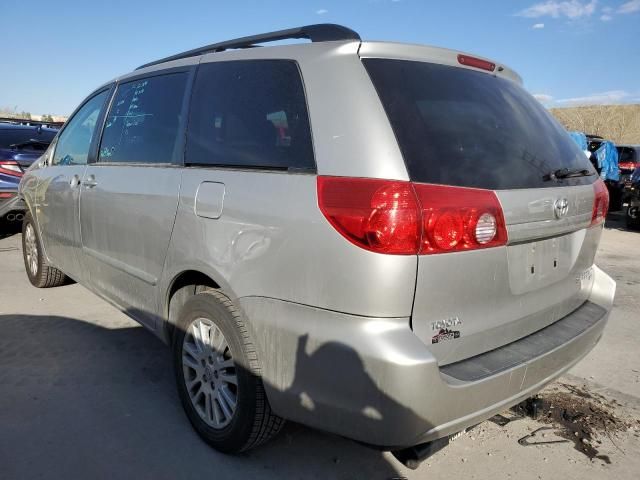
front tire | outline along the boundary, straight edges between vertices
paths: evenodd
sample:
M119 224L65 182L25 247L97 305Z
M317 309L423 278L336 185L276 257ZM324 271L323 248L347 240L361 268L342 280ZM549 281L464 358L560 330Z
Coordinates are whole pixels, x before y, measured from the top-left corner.
M172 344L174 368L179 395L188 418L199 435L214 448L225 453L237 453L256 447L278 433L285 421L272 413L262 384L256 353L241 316L228 298L216 290L208 289L191 297L182 308Z
M30 213L27 213L24 218L22 228L22 246L25 269L30 282L34 286L38 288L48 288L63 285L68 280L63 272L49 264L45 258L40 237L38 233L37 228Z

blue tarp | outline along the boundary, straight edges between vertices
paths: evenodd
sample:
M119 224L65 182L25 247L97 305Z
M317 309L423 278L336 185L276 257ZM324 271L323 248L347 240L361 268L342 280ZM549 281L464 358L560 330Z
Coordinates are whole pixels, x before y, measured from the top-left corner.
M600 175L603 180L619 181L618 154L613 142L608 141L604 141L598 149L594 152L597 158L598 163L598 167L600 170Z
M586 135L582 132L575 131L573 132L568 132L571 137L576 143L580 148L581 150L586 151L588 148L587 140Z

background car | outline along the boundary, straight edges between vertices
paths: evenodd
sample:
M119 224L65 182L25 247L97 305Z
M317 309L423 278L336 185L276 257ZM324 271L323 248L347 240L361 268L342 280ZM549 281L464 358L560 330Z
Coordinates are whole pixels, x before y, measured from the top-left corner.
M618 164L620 171L620 183L625 190L623 197L623 202L626 203L630 200L627 195L627 188L631 183L631 177L637 167L640 167L640 145L617 145L616 147L618 154Z
M597 135L586 134L588 145L588 151L592 153L594 157L590 159L606 184L610 199L609 207L610 211L617 211L623 209L623 192L625 187L619 167L617 166L619 154L617 148L612 141ZM610 168L605 169L602 173L602 166L596 157L600 154L609 160L606 162L610 164ZM604 145L608 150L601 151Z
M636 229L640 228L640 164L630 176L625 187L625 197L628 202L626 213L626 219L627 227L631 229Z
M57 133L59 129L46 126L37 122L30 122L23 124L0 120L0 219L7 220L22 220L22 214L25 208L23 203L17 194L19 183L26 169L38 158L42 155Z

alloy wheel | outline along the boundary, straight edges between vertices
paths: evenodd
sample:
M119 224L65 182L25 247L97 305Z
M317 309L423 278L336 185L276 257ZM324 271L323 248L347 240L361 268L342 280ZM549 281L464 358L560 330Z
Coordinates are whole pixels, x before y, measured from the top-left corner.
M25 229L25 251L27 262L28 267L32 276L36 276L38 272L38 266L39 256L36 236L34 228L32 224L28 223Z
M182 360L184 379L188 394L192 404L198 414L207 425L216 429L222 429L230 423L236 411L238 398L238 383L235 364L227 341L223 333L209 318L197 318L190 324L184 337L182 348Z

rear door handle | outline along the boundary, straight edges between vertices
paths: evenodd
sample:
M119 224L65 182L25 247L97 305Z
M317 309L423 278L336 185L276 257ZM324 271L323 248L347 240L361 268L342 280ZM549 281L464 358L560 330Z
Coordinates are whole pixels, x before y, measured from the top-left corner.
M89 175L82 183L85 188L92 188L98 185L94 175Z

